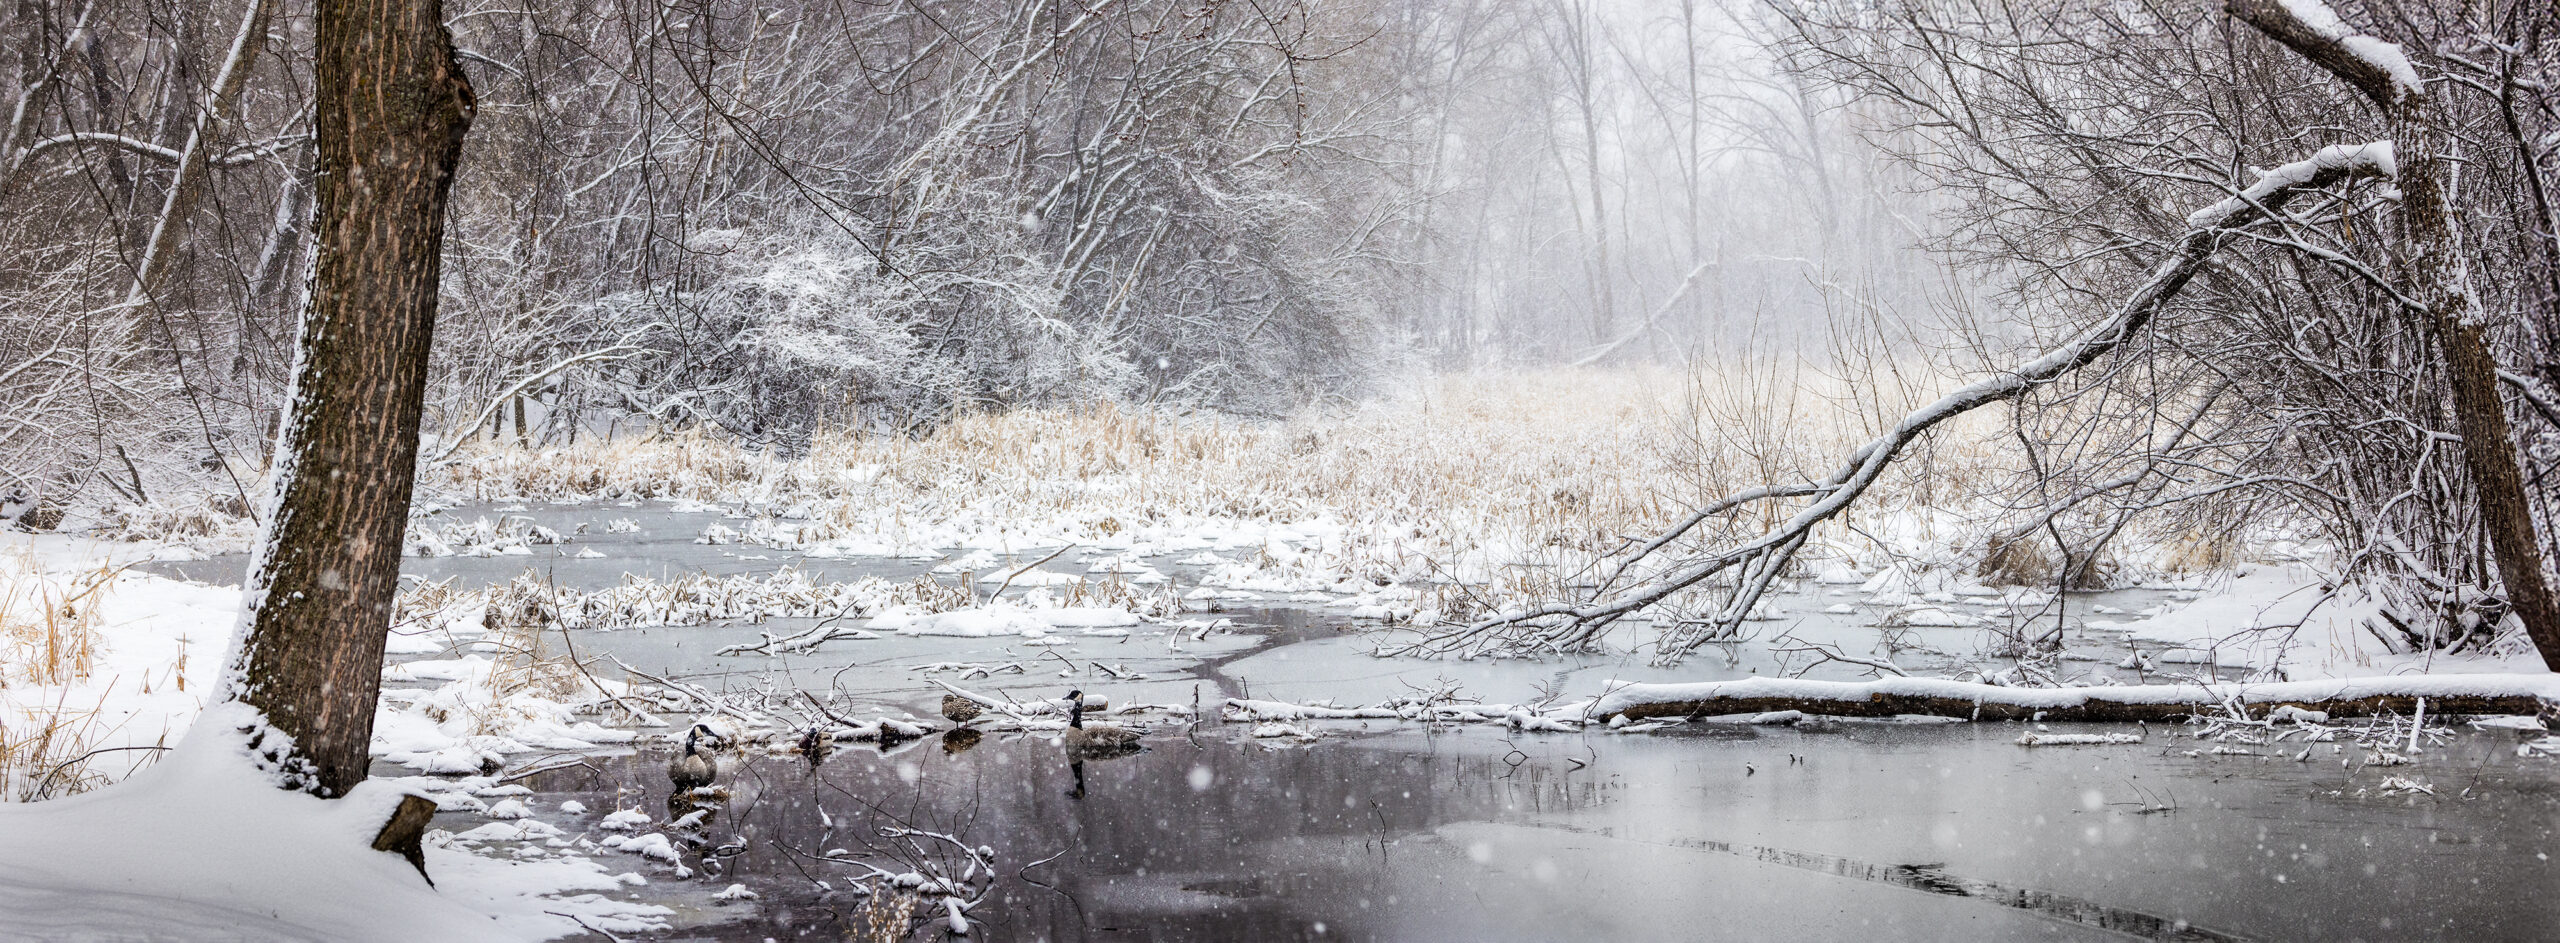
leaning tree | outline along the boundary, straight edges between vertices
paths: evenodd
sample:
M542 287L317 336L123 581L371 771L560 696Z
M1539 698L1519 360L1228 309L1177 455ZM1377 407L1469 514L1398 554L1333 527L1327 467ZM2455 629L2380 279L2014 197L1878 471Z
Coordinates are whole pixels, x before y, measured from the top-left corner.
M2547 662L2560 669L2560 642L2502 394L2516 393L2535 409L2548 397L2524 370L2500 370L2463 227L2504 225L2479 196L2452 190L2453 167L2502 158L2471 145L2447 103L2471 88L2519 88L2480 81L2480 64L2417 42L2407 49L2352 30L2319 0L2217 0L2162 8L1931 0L1845 7L1771 0L1806 55L1837 80L1911 115L1902 131L1925 142L1904 155L1965 193L1975 250L2047 287L2031 297L2080 321L2065 339L1910 414L1820 478L1753 488L1707 506L1655 539L1634 545L1581 596L1442 630L1416 645L1423 652L1520 651L1589 645L1616 620L1708 584L1721 596L1706 618L1679 621L1657 649L1667 661L1732 632L1816 530L1859 501L1899 455L1956 415L2001 403L2039 411L2072 396L2066 383L2104 383L2184 357L2196 387L2153 400L2158 421L2136 425L2134 450L2173 460L2064 490L2064 503L2132 493L2128 513L2237 488L2290 489L2378 533L2360 541L2444 598L2477 599L2480 572L2426 573L2427 553L2459 554L2399 541L2393 516L2436 510L2478 522L2502 592L2487 612L2513 612ZM2377 109L2373 138L2347 137L2334 118L2349 100L2304 114L2285 107L2318 95L2334 75ZM2286 445L2326 435L2358 440L2419 439L2416 456ZM2346 402L2350 369L2399 377L2398 401ZM2173 450L2202 433L2226 456L2166 454L2150 431L2166 425ZM1775 509L1775 526L1755 532L1712 523L1755 507ZM2329 73L2310 77L2252 43L2255 31ZM2366 321L2418 341L2389 349L2329 339L2375 334ZM2446 452L2461 456L2445 487L2412 485ZM2249 176L2242 158L2263 147L2291 162ZM2211 184L2227 196L2202 208L2174 187ZM2367 502L2357 482L2337 479L2381 479L2383 501ZM2416 411L2362 416L2356 408L2405 402ZM2311 382L2286 388L2288 363ZM2091 96L2091 82L2121 82Z
M317 252L297 347L290 406L272 475L273 505L248 583L243 633L229 661L223 696L255 710L264 723L241 730L254 756L282 787L337 798L366 777L385 644L413 485L432 328L435 321L447 195L476 102L444 24L441 0L321 0L316 11Z

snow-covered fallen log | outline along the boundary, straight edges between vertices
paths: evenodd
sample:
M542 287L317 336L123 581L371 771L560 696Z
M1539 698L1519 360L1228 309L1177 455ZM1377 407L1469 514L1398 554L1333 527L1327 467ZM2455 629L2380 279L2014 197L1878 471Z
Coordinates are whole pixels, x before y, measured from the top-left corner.
M1917 714L1988 720L2106 721L2165 720L2239 710L2259 715L2287 708L2321 711L2334 718L2415 713L2422 698L2429 713L2531 715L2560 705L2560 674L2450 674L2372 677L2290 682L2025 688L1926 678L1887 678L1861 682L1758 678L1734 681L1675 684L1608 683L1608 692L1588 709L1592 718L1743 714L1791 710L1812 714L1873 717Z
M1045 714L1067 714L1070 703L1066 698L1059 698L1022 701L1000 698L962 688L935 678L935 683L953 695L975 703L984 708L1022 717ZM1088 693L1082 700L1088 713L1110 710L1108 697Z
M1348 709L1263 700L1228 698L1223 704L1228 719L1235 721L1285 721L1315 719L1331 720L1354 719L1401 719L1405 716L1392 708L1370 707Z
M2023 746L2119 745L2143 743L2145 739L2139 735L2120 733L2094 734L2059 734L2030 732L2020 736L2016 742Z
M741 643L720 649L717 654L723 656L743 654L807 654L827 642L841 640L869 640L881 638L878 632L823 623L816 627L794 635L780 636L773 633L760 633L765 640L760 643Z

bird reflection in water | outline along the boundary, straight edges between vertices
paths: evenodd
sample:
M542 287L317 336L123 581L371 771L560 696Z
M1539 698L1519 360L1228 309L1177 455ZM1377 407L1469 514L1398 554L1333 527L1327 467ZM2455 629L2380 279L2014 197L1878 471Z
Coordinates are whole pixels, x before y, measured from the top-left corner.
M1081 801L1086 795L1085 763L1090 762L1106 762L1134 755L1145 749L1134 741L1110 746L1090 745L1069 752L1070 766L1074 779L1074 788L1067 793L1068 798Z

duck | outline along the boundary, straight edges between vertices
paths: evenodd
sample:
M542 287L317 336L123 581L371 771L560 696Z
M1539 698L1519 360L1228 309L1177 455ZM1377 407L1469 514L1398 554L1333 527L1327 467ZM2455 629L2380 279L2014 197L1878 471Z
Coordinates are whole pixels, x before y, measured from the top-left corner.
M942 697L941 708L942 715L956 724L965 724L979 717L983 712L982 706L974 701L955 694L947 694Z
M1063 733L1063 743L1071 751L1083 754L1104 754L1130 751L1136 748L1141 735L1138 730L1110 725L1086 726L1083 721L1083 691L1069 691L1070 713L1069 726Z
M714 755L701 749L703 739L719 740L719 734L706 725L698 723L687 732L682 751L668 765L668 775L679 793L712 785L719 767Z

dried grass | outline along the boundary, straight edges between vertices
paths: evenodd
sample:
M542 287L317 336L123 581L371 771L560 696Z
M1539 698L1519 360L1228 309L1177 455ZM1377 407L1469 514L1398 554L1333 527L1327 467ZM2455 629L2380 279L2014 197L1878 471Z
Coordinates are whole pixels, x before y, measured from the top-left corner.
M921 438L824 434L796 461L756 456L698 434L664 435L541 452L494 449L436 470L428 484L453 497L482 500L677 498L807 512L779 525L800 542L878 530L883 524L954 520L1068 520L1093 536L1176 519L1264 522L1334 518L1380 539L1360 551L1383 577L1410 568L1404 547L1437 553L1487 544L1591 553L1674 520L1695 502L1737 487L1829 465L1864 437L1867 423L1828 406L1846 393L1830 389L1797 391L1792 409L1769 409L1766 387L1743 384L1744 370L1692 375L1663 370L1553 371L1433 379L1401 399L1345 412L1263 424L1103 406L967 414ZM1797 372L1790 382L1825 383L1815 373Z
M81 708L59 702L15 717L0 713L0 801L32 802L78 794L113 783L153 761L156 751L167 747L165 734L161 743L148 746L101 749L96 745L109 740L116 731L105 725L98 707ZM119 768L121 773L109 774L109 767Z
M1087 542L1126 532L1322 522L1339 527L1306 568L1379 585L1465 582L1486 599L1442 599L1443 617L1507 599L1551 598L1588 578L1593 560L1661 530L1701 504L1753 485L1818 479L1911 408L1951 389L1959 378L1924 364L1901 364L1877 377L1845 378L1809 362L1770 357L1697 369L1540 370L1432 378L1388 401L1280 422L1253 422L1102 405L963 415L921 437L823 434L797 459L758 455L695 432L538 451L492 447L431 471L425 483L453 498L495 501L672 498L740 507L760 517L742 528L747 541L796 548L844 537L883 535L946 547L956 534L1023 533ZM2015 476L2024 465L1998 416L1963 416L1906 451L1867 495L1805 557L1986 571L2027 582L2035 560L1984 559L1985 536L2013 509ZM1801 505L1768 501L1698 534L1701 543L1750 539ZM2116 556L2159 545L2156 536L2126 533Z
M97 765L104 755L95 746L118 732L104 722L99 708L69 702L73 686L91 680L103 651L98 612L120 569L105 565L61 575L47 573L27 550L0 561L0 800L33 801L80 793L114 780ZM183 655L167 679L184 689ZM150 760L146 754L123 750L134 758L134 768ZM34 693L32 703L4 695ZM49 701L36 689L57 688Z
M0 687L22 684L45 686L65 685L89 678L101 649L96 614L104 589L112 583L119 570L108 566L76 572L60 583L45 574L29 552L20 551L16 560L0 565Z

